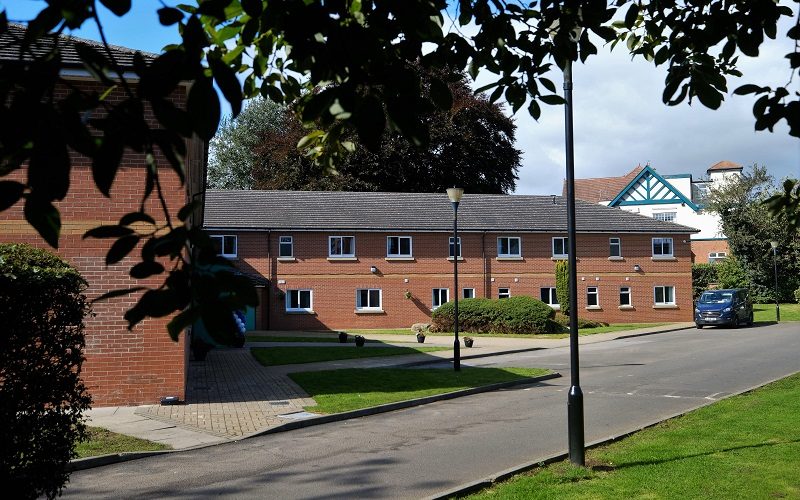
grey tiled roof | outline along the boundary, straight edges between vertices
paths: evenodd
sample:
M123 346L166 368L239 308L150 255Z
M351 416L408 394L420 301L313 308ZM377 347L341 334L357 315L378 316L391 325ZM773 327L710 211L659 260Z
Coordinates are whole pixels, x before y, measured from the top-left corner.
M415 231L452 231L453 209L445 193L334 192L231 190L207 190L205 207L205 227L214 229L309 230L361 231L370 230ZM460 230L500 232L566 232L566 209L565 198L557 196L540 196L465 194L458 209ZM699 230L677 224L658 220L619 209L576 200L576 230L583 232L647 233L693 233Z
M17 61L21 59L25 61L32 60L31 53L36 56L43 56L52 50L57 40L60 46L62 63L63 67L84 67L74 47L78 44L86 45L96 49L105 55L105 50L102 43L95 41L67 35L56 36L52 34L40 38L30 45L29 52L22 53L22 59L20 55L21 42L26 30L26 26L18 23L9 23L8 31L0 35L0 62ZM140 52L146 61L150 62L158 55L119 46L109 45L110 50L118 65L125 70L133 67L133 57L136 52Z

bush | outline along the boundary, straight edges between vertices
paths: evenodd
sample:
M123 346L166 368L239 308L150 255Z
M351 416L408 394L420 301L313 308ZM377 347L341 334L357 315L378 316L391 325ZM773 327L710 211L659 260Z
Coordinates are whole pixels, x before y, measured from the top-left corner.
M796 302L799 303L800 303L800 288L798 288L798 289L794 291L794 297Z
M567 260L561 260L556 262L555 268L556 286L556 297L559 303L560 309L564 314L569 314L570 305L569 284L569 265Z
M82 293L87 284L76 270L53 254L25 245L0 243L0 323L4 326L0 341L0 421L4 427L0 440L0 482L13 498L35 498L42 495L52 498L59 495L68 478L66 464L76 456L74 444L86 436L81 414L90 407L91 400L80 378L84 344L83 319L88 310L86 299Z
M737 258L731 256L716 264L717 270L718 287L721 289L746 288L751 288L751 280L749 279L747 271ZM756 290L751 290L751 294L756 295L758 294Z
M592 328L596 328L600 327L609 326L609 323L582 318L578 317L578 329ZM559 313L555 314L554 321L564 328L569 329L569 316Z
M504 299L488 299L484 298L468 299L459 302L459 326L461 331L477 333L551 333L560 331L560 326L552 320L555 313L547 304L531 297L521 296ZM434 311L432 315L431 331L452 331L454 324L454 302L447 302Z
M717 283L717 265L708 263L698 263L692 265L692 278L693 300L696 301L703 291L708 290L710 283Z

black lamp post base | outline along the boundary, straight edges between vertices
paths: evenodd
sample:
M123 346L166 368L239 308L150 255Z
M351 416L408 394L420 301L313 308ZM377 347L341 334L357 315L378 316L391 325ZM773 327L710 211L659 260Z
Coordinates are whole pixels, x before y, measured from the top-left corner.
M454 371L460 371L460 347L459 340L456 338L454 342Z
M568 423L569 445L569 454L570 462L574 465L585 466L584 433L583 396L582 389L578 386L571 386L568 395Z

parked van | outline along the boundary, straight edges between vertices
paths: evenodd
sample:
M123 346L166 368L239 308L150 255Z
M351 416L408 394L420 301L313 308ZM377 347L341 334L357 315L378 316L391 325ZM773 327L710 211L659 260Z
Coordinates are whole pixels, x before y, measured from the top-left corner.
M703 292L696 303L695 312L695 322L698 329L706 325L729 325L736 327L742 324L753 325L753 310L747 289L721 289L719 290L710 290Z

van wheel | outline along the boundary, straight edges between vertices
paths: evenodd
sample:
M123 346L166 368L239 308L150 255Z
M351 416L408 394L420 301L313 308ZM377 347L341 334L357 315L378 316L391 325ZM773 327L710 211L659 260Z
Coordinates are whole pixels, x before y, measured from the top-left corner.
M740 327L740 321L738 315L735 315L733 322L731 323L731 327L735 329Z
M748 327L752 327L754 322L754 317L752 312L751 312L748 319L747 324Z
M700 324L696 324L696 328L698 329L702 329L704 325Z

